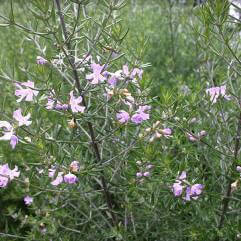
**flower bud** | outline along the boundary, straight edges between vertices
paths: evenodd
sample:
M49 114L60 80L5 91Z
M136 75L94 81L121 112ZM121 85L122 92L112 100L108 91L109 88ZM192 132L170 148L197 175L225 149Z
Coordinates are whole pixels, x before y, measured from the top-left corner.
M68 122L68 127L74 129L72 128L76 128L77 124L76 126L76 122L74 118L69 121Z
M70 167L70 171L73 172L78 172L80 168L79 163L78 161L73 161L72 163L71 161Z
M160 123L160 121L155 121L157 122L153 124L153 128L156 128Z
M148 177L150 176L150 172L144 172L143 176Z
M140 178L141 177L144 175L140 172L137 172L136 175L136 177Z

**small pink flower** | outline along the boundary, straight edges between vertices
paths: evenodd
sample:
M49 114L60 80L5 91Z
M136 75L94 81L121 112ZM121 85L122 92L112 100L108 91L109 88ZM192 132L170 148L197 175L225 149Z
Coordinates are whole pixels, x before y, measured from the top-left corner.
M56 170L53 166L49 169L48 170L48 176L52 178L54 177Z
M165 137L167 138L171 137L172 131L170 128L165 128L161 130L160 129L161 134Z
M198 138L195 137L191 134L187 133L187 136L189 140L193 142L198 141Z
M201 138L207 135L207 132L204 130L203 130L199 132L198 135L200 138Z
M104 66L98 65L100 64L92 63L91 66L93 73L91 74L86 75L86 79L91 81L90 83L94 85L98 84L98 83L102 82L106 79L102 74L102 73Z
M72 162L71 162L70 166L70 170L73 172L78 172L80 168L80 165L78 161L74 161Z
M226 93L226 85L222 85L224 86L217 87L213 87L206 90L206 94L210 95L210 100L212 103L212 104L216 103L218 98L220 95L225 98L225 99L230 100L230 96L227 96Z
M70 98L69 102L72 112L75 113L81 112L82 113L84 112L85 108L86 107L82 106L78 105L82 102L82 97L80 96L76 98L74 97L73 92L72 90L70 93Z
M31 197L27 195L27 196L24 197L24 201L25 205L29 206L30 205L31 205L33 201L33 197Z
M143 71L142 69L134 68L132 72L131 71L131 76L129 77L134 78L136 75L140 78L138 79L142 79Z
M136 114L133 115L131 119L132 122L136 124L140 124L144 121L149 119L149 114L145 112L151 109L151 107L147 105L144 106L139 106L138 111L137 109Z
M54 186L57 186L63 182L63 172L59 172L55 180L50 183Z
M146 169L152 169L154 166L152 164L148 164L146 167Z
M70 173L66 174L64 177L64 181L69 184L75 184L78 180L78 179L74 174Z
M36 60L37 64L42 65L46 64L48 61L44 58L40 56L39 57L38 55Z
M18 137L14 135L12 135L10 139L10 144L13 150L14 149L15 149L16 146L18 142Z
M237 171L241 173L241 166L237 166L236 169Z
M121 79L121 71L117 71L114 73L110 73L108 72L110 76L108 79L107 83L111 86L113 87L116 86L117 82Z
M10 140L10 144L12 148L13 150L18 142L18 140L17 136L14 135L14 130L12 126L9 122L5 121L0 121L0 129L3 129L3 136L0 137L0 141L3 140Z
M150 176L150 172L145 172L144 171L143 176L148 177Z
M120 110L122 111L118 111L120 112L116 114L116 117L119 122L123 124L127 122L129 122L127 121L131 118L130 117L129 113L123 110Z
M136 177L140 178L141 177L144 175L140 172L137 172L136 175Z
M174 196L179 197L177 196L181 196L183 189L183 187L180 182L177 182L173 184L172 189Z
M27 82L19 83L21 84L16 84L16 87L19 89L15 91L15 95L19 97L20 97L17 101L17 102L21 102L24 98L26 102L27 101L33 101L33 97L38 95L39 91L33 90L34 88L34 82L28 81ZM24 89L23 86L28 88L26 88Z
M130 75L128 65L123 65L122 72L123 73L125 77L129 77L129 73Z
M204 186L201 184L195 184L190 187L188 186L186 189L186 195L184 199L184 200L189 201L191 200L191 198L195 200L198 199L199 195L202 193Z
M12 170L9 168L8 164L3 164L5 165L0 165L0 187L3 188L1 187L6 187L9 181L13 180L15 177L19 177L20 173L17 166Z
M48 98L48 101L46 105L46 109L50 110L53 109L54 109L55 102L52 98Z
M3 188L7 186L9 179L6 177L0 175L0 188Z
M29 121L30 117L30 113L28 114L26 115L28 116L23 117L25 116L22 116L21 110L20 108L18 109L17 110L13 112L13 118L19 122L19 124L17 125L22 126L24 125L29 126L32 122L33 121Z
M181 181L186 179L187 176L186 171L182 171L181 175L178 177L178 180L182 180Z

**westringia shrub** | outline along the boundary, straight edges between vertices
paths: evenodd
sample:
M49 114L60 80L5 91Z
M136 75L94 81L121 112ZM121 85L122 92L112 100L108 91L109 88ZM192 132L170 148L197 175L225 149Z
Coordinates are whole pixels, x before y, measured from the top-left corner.
M151 87L150 73L146 74L145 68L150 65L143 63L144 50L136 42L128 49L132 34L121 18L127 1L122 0L94 1L84 0L36 0L19 2L5 1L0 8L1 30L18 32L21 40L14 56L2 61L0 79L1 89L0 142L0 208L1 212L0 229L1 240L191 240L235 240L241 236L239 216L240 194L239 185L241 172L240 151L241 120L240 113L240 67L238 42L234 39L240 34L231 21L233 17L228 15L229 1L209 1L195 10L196 16L192 15L192 26L179 44L184 47L185 38L195 46L195 63L190 63L191 54L184 60L189 64L187 73L181 72L184 63L178 58L180 49L174 44L178 42L176 31L180 23L175 23L177 8L185 12L184 5L178 5L177 1L166 1L159 4L169 13L163 17L168 23L169 32L166 41L166 49L171 50L171 57L166 57L168 69L162 72L162 78L167 72L170 82L159 91L157 82ZM132 1L131 6L137 6L132 12L138 11L138 2ZM159 41L154 41L151 55L154 51ZM232 39L227 35L232 30ZM125 46L126 35L129 41ZM161 64L155 61L154 66ZM158 91L158 97L153 97Z

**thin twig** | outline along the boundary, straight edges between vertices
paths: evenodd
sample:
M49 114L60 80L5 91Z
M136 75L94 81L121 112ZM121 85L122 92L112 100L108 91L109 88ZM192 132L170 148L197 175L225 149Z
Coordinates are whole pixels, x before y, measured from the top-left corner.
M108 208L110 212L112 221L112 225L115 226L117 225L117 221L116 216L112 209L113 209L113 203L109 192L107 187L106 180L105 180L103 172L101 172L101 183ZM84 96L83 96L79 78L75 64L73 58L67 55L68 60L72 68L73 73L75 81L75 84L78 91L82 98L82 102L85 107L87 107L87 105ZM96 157L97 163L101 163L101 158L98 145L96 141L95 136L94 130L92 124L88 121L87 123L92 144L94 151ZM60 2L59 0L55 0L58 12L58 14L60 18L61 25L65 42L68 38L68 35L64 19L64 17L61 10ZM66 44L68 51L71 51L71 49L70 38Z
M218 229L220 229L223 227L224 221L228 208L228 206L230 199L232 189L232 185L233 181L231 177L230 180L229 180L226 192L226 194L223 200L223 204L222 213L220 219L219 226L218 224ZM240 148L240 144L241 128L241 112L239 117L237 131L235 144L234 155L233 164L232 162L231 169L234 166L237 159Z

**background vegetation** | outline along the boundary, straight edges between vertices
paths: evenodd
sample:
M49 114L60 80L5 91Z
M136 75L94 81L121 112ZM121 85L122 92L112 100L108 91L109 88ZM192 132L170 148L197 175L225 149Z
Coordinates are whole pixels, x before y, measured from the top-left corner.
M143 138L127 158L118 173L117 178L112 180L110 189L115 199L115 212L126 222L119 222L117 228L109 227L109 218L105 216L105 208L99 192L92 189L93 177L103 169L91 163L91 155L85 153L81 147L69 147L51 144L42 138L36 145L28 145L11 153L8 143L0 142L0 161L18 165L22 169L26 170L21 182L0 190L0 240L110 240L164 240L171 241L218 240L229 241L238 240L241 236L240 205L241 190L237 187L229 198L228 208L223 215L223 208L227 187L239 179L239 174L236 170L236 166L241 164L239 149L234 157L237 140L238 118L240 111L240 50L239 23L233 23L234 19L228 16L228 1L209 1L206 5L193 8L191 1L185 4L164 0L129 1L119 13L122 20L118 28L128 33L121 44L120 51L126 54L120 61L129 64L133 63L142 65L144 70L143 84L149 91L153 111L151 122L145 126L151 128L156 121L160 121L163 128L171 128L173 133L171 138L163 138L153 141L148 138ZM11 111L14 107L14 86L5 79L7 75L22 82L40 76L47 79L47 73L36 65L36 56L40 54L25 32L16 30L14 26L0 27L0 112L0 119L11 115ZM61 190L53 190L49 183L47 173L44 180L39 178L38 169L51 166L53 159L64 165L75 159L81 161L82 169L79 175L80 183L78 187L65 187ZM192 183L201 183L205 186L203 194L196 200L185 202L180 198L174 197L171 188L179 173L184 170L188 172L188 180ZM44 108L33 106L28 109L36 112L35 117L40 117L47 120L49 127L53 129L53 136L64 136L70 133L67 129L67 123L56 114L49 114ZM215 106L211 104L205 90L213 86L220 86L226 84L233 101L220 100ZM29 23L30 15L26 14L25 2L13 1L15 17L20 23ZM140 168L135 162L141 161L141 168L147 164L153 165L150 176L141 183L136 182L136 173ZM202 141L192 142L187 138L187 133L196 134L204 129L208 134ZM0 14L10 16L10 6L8 0L0 2ZM23 197L27 192L36 197L33 206L25 207ZM105 169L107 178L111 179L114 171L119 168L117 160L114 165ZM64 148L71 148L71 154L61 152ZM54 52L49 45L47 55L51 56ZM63 85L59 88L61 94L67 87ZM224 218L224 223L220 226L220 218ZM35 75L25 71L30 68ZM53 80L53 87L57 84L57 80ZM40 77L34 81L40 84ZM57 78L53 72L53 79ZM36 24L33 20L32 27Z

